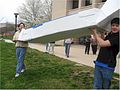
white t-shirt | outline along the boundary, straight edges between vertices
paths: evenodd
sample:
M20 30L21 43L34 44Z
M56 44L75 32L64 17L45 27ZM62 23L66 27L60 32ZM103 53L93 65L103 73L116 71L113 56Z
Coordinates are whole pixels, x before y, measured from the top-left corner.
M72 39L68 38L70 39L65 39L65 43L72 43Z

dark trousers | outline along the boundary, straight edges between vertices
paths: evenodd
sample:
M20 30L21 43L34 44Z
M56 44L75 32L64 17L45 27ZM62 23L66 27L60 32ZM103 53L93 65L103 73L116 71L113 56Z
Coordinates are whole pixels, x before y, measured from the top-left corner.
M97 45L91 45L93 54L96 54L97 50Z
M86 53L89 54L90 46L90 44L86 44L85 51L85 55Z

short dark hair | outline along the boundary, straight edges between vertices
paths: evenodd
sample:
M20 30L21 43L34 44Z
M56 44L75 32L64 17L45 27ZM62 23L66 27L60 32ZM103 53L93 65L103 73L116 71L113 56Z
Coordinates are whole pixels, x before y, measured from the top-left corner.
M111 25L114 24L114 23L119 25L120 19L120 18L116 18L118 17L114 18L113 18L111 22Z
M25 24L21 22L21 23L18 24L18 26L19 28L21 24L23 24L25 28Z

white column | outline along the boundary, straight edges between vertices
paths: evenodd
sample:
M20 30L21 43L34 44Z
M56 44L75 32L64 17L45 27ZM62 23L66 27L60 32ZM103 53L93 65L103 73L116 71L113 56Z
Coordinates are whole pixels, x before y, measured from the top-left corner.
M102 2L102 0L92 0L92 6L94 7L98 7L98 3Z
M82 0L79 0L79 8L81 8L82 2Z
M85 6L85 0L80 0L80 4L79 2L80 6L80 7Z

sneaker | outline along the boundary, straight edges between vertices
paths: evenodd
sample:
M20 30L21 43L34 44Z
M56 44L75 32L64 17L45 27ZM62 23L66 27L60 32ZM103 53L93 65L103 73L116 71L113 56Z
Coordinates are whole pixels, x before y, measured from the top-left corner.
M15 77L19 77L20 74L18 73L16 73Z
M24 69L22 69L21 72L22 73L26 70Z

